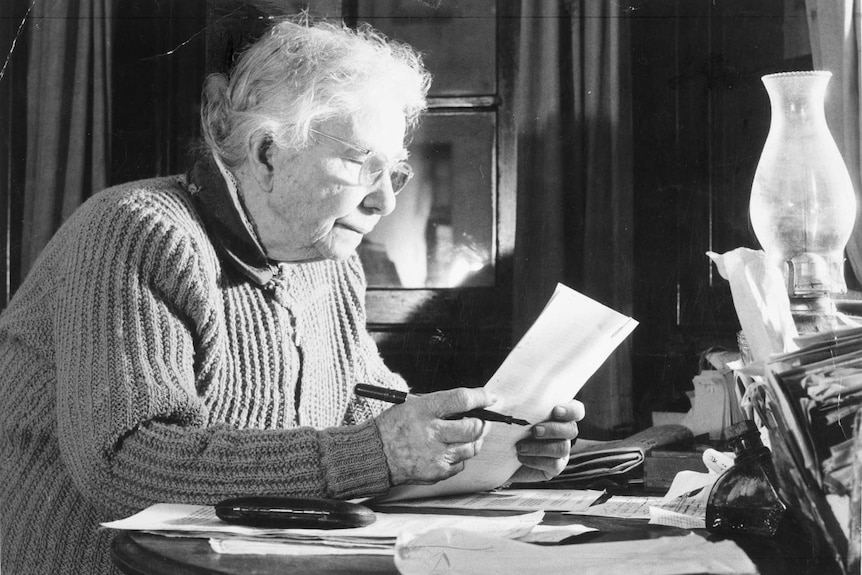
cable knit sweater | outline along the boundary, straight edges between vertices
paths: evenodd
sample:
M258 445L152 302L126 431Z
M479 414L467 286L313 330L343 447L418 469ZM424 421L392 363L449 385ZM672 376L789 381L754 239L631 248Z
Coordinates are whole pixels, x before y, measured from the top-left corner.
M150 180L114 187L89 199L56 234L0 319L0 457L0 511L3 570L18 575L56 573L93 574L116 573L108 554L114 532L98 527L101 522L121 518L159 501L210 504L226 497L250 494L286 494L346 498L383 492L390 486L387 463L373 417L384 405L353 396L352 385L360 380L405 389L404 381L386 369L364 326L364 279L358 259L272 266L265 286L252 281L224 252L224 238L217 237L224 214L211 214L207 226L183 176Z

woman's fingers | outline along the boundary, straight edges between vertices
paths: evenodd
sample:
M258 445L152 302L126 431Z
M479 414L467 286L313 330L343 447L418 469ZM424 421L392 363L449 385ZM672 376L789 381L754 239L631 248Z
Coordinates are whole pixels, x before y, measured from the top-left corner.
M410 396L405 403L391 407L380 414L376 419L393 484L433 482L450 477L463 469L465 461L475 456L481 448L485 426L483 421L475 418L444 419L472 409L486 407L493 403L493 397L482 389L459 388L420 396Z

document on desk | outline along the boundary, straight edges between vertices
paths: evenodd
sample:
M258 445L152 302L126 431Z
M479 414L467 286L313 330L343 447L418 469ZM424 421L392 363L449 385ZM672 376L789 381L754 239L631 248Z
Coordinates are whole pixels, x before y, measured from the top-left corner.
M517 541L450 529L437 529L417 535L406 533L398 539L395 549L395 565L401 575L498 575L502 573L600 573L604 575L667 575L699 573L745 575L758 573L756 567L741 548L731 540L713 542L693 533L648 539L606 542L594 542L555 546L537 546Z
M676 476L668 491L659 503L650 507L650 523L665 525L689 529L705 528L706 507L712 487L720 474L712 472L704 473L692 471L681 471Z
M500 491L480 492L410 500L401 500L393 504L399 507L413 507L425 509L451 509L474 510L516 511L524 512L537 510L567 512L585 511L604 495L604 491L592 490L532 489L505 489ZM385 511L385 506L377 508Z
M328 545L353 546L387 546L391 548L397 536L405 532L419 532L436 528L457 528L462 530L491 533L499 537L523 537L530 533L543 519L543 511L491 517L464 515L390 513L376 513L376 522L363 527L340 529L293 529L252 527L226 523L217 517L213 507L207 506L172 504L156 504L128 518L103 524L101 526L113 529L152 532L166 536L204 538L224 538L233 537L251 540L259 540L314 543Z
M570 514L631 519L648 519L651 517L650 512L650 508L661 504L664 498L657 496L638 496L614 495L604 502L593 505L586 509L581 511L566 512Z
M593 374L636 327L636 321L559 283L554 293L540 315L485 386L499 399L492 407L496 411L522 418L534 424L548 419L554 406L571 400ZM516 443L529 435L531 428L488 421L489 430L479 454L467 462L464 470L455 476L435 484L397 487L380 501L387 501L491 490L507 482L520 466L515 447Z
M241 554L306 556L311 555L394 555L395 540L378 541L373 539L355 540L351 538L330 538L318 540L303 540L279 538L211 537L209 541L211 549L221 554ZM519 520L517 530L511 531L512 538L506 535L502 537L516 539L525 543L558 544L564 540L598 530L578 524L562 525L537 525L528 533L523 534L523 521ZM511 523L513 518L503 518L503 523ZM438 522L425 523L425 529ZM474 531L487 535L485 530ZM408 532L403 530L400 536ZM416 535L417 531L408 531Z

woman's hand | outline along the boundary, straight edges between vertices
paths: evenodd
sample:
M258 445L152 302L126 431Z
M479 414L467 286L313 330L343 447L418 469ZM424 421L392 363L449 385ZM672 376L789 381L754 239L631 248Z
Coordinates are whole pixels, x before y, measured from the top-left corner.
M572 400L571 402L557 406L552 410L551 419L537 424L531 430L531 436L517 443L518 458L523 466L511 477L510 482L531 482L549 480L563 471L568 463L571 447L578 434L577 422L585 417L585 407L580 401Z
M485 408L493 403L493 397L482 388L458 388L419 396L411 396L402 404L393 406L377 416L376 422L379 429L393 484L418 483L433 483L449 477L463 470L465 461L476 455L481 447L485 427L483 421L475 418L448 420L443 418L477 408Z

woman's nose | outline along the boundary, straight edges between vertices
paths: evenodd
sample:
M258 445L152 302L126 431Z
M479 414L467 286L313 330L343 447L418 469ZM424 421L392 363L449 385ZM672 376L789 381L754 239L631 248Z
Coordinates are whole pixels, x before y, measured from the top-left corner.
M381 216L389 215L395 208L397 200L393 190L391 181L387 174L384 174L368 188L368 192L364 198L362 204L363 207Z

